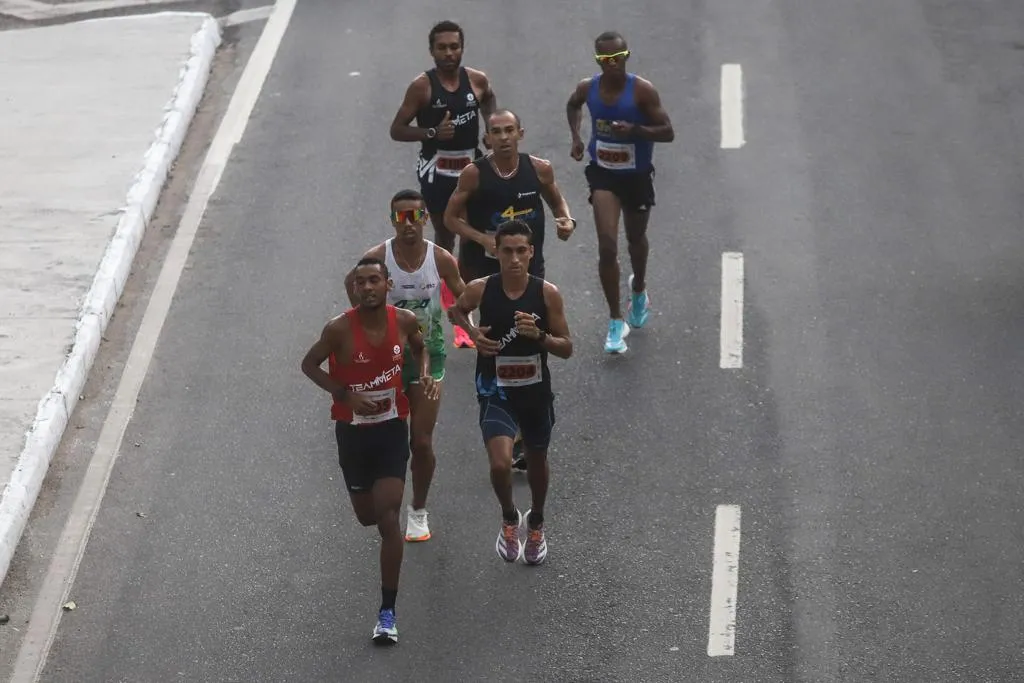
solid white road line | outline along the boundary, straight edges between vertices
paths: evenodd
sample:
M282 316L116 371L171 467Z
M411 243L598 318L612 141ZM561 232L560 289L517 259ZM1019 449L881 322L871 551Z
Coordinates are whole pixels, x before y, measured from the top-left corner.
M234 144L241 139L292 15L297 0L278 0L242 75L204 161L146 310L81 488L78 493L30 619L28 628L14 668L12 681L35 681L40 676L60 622L61 610L73 583L122 441L123 435L133 411L191 247L210 198L216 189Z
M721 71L721 149L737 149L745 145L744 132L744 124L742 70L740 64L723 64Z
M744 267L743 254L736 252L726 252L722 254L721 277L720 367L724 369L743 368L743 317L744 295Z
M708 641L707 652L710 657L734 655L740 540L740 505L718 505L716 511L714 534L713 565Z

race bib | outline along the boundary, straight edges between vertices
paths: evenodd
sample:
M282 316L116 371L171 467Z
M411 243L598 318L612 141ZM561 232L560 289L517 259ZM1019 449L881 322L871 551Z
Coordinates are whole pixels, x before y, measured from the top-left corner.
M373 401L376 405L375 411L368 415L353 414L352 424L370 424L383 422L398 417L397 407L395 399L395 388L388 388L382 390L358 392L359 396Z
M636 170L635 146L633 143L616 143L596 140L596 162L600 167L612 170Z
M496 377L498 386L507 387L520 387L535 384L542 381L542 369L540 355L536 354L529 356L497 356L495 360L496 364Z
M457 178L462 170L474 160L474 150L438 150L434 158L436 173L443 176Z

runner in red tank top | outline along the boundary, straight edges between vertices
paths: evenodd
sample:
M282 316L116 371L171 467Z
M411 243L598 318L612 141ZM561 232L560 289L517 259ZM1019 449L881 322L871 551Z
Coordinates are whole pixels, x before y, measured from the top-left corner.
M340 464L356 517L365 526L376 525L382 540L380 560L382 603L372 640L379 643L396 643L395 605L404 545L399 519L409 457L408 402L402 386L403 349L408 345L420 370L420 384L432 400L438 389L429 370L429 359L415 314L386 304L386 296L392 285L386 265L380 259L362 258L355 269L354 286L359 296L359 305L329 321L302 361L302 371L316 384L334 397L330 415L335 421ZM320 367L327 360L329 372Z

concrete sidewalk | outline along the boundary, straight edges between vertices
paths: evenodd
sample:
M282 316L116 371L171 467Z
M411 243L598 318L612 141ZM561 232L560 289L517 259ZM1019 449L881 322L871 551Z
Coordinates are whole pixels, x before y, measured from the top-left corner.
M204 90L221 34L216 21L206 14L164 13L96 20L52 27L0 32L0 246L0 584L4 579L52 458L80 394L162 188Z

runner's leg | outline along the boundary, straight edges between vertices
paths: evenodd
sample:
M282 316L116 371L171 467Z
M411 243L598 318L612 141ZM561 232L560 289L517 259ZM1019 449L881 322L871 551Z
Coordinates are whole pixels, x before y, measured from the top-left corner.
M431 536L425 507L429 490L435 470L436 462L432 440L440 405L440 394L436 400L427 400L421 385L418 381L409 384L406 391L410 404L410 414L411 454L410 465L413 492L411 504L407 510L407 524L405 540L412 542L429 540ZM442 385L438 382L439 392Z
M395 419L372 427L374 434L372 445L374 483L372 488L374 512L381 541L380 555L381 589L382 600L377 624L373 633L374 642L387 644L396 643L398 636L395 615L395 608L404 549L404 544L400 528L400 510L404 493L406 474L409 463L409 428L405 420Z
M532 565L544 563L548 553L544 522L544 511L550 478L550 470L547 455L555 419L552 399L546 407L535 407L526 414L521 416L521 424L526 455L528 462L528 481L530 486L532 502L526 516L527 535L523 553L525 562Z
M482 397L480 401L480 426L489 462L491 483L502 513L502 523L495 546L496 551L501 558L509 562L514 562L522 555L522 545L518 536L523 517L514 503L511 473L513 442L518 426L511 412L505 403L496 397Z

